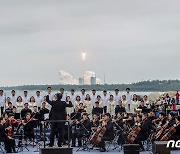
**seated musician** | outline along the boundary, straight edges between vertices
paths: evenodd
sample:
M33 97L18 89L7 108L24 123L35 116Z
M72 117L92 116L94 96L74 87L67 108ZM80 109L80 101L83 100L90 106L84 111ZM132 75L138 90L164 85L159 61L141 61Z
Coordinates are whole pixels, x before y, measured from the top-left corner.
M128 117L128 119L124 119L123 121L124 121L127 126L128 124L128 127L132 128L134 126L135 122L133 115L134 114L129 114Z
M114 139L114 125L112 121L111 122L111 117L110 113L106 113L104 119L105 121L102 122L102 127L105 127L106 129L104 136L103 136L99 145L100 147L100 152L104 152L106 151L105 146L105 141L110 141ZM98 130L99 128L96 130L99 131L101 130Z
M162 112L159 114L159 118L160 122L159 120L157 130L160 130L162 127L163 126L166 124L167 120L167 119L165 115L166 114Z
M91 131L91 124L87 113L84 113L81 120L79 122L76 118L76 121L75 119L72 125L72 147L75 147L76 145L76 139L78 139L78 146L81 147L82 145L82 144L81 140L83 136L89 136Z
M102 113L103 115L103 108L101 108L98 101L96 101L95 104L95 106L92 110L92 114L96 114L100 116Z
M141 100L140 104L138 108L139 109L147 109L147 107L145 105L144 100Z
M124 129L123 116L119 113L118 113L114 122L116 129L119 130L119 135L118 142L119 146L120 144L124 144L125 142L123 136Z
M145 141L148 137L148 130L149 126L148 115L147 113L143 113L142 116L140 115L137 116L138 123L137 121L136 125L142 129L140 131L134 142L134 144L139 144L140 146L140 148L143 152L144 150L144 148L141 141Z
M71 113L70 118L71 116L71 120L76 120L74 119L80 120L81 118L81 113L79 112L79 108L76 106L73 113Z
M21 110L21 119L25 118L25 116L28 112L29 113L31 114L32 112L30 108L29 110L28 103L25 103L24 105L24 109Z
M174 126L176 130L176 132L172 134L172 135L169 139L169 140L173 140L178 141L180 138L180 116L179 116L175 118L175 122Z
M123 105L121 100L117 103L120 103L116 106L115 111L116 116L118 113L125 113L126 111L124 106Z
M31 117L31 114L27 113L25 116L25 118L22 122L24 133L25 136L24 136L26 144L27 144L27 139L31 140L30 141L34 140L34 121Z
M15 119L14 114L12 113L9 114L9 117L8 120L6 121L6 123L5 123L5 128L11 127L11 131L12 132L11 135L13 134L13 132L15 132L16 129L18 127L18 121ZM12 136L11 136L12 137Z
M94 114L93 116L93 120L91 122L91 126L93 131L95 131L96 130L100 123L99 118L97 114Z
M171 127L175 124L176 121L175 120L174 115L171 111L168 115L168 120L170 128Z
M0 117L0 140L2 143L3 141L5 145L5 149L7 153L11 153L16 152L14 150L16 149L13 147L15 147L13 139L7 135L4 127L5 122L6 122L4 118L2 117Z
M4 111L9 115L11 113L13 113L13 106L11 102L8 102L8 108Z

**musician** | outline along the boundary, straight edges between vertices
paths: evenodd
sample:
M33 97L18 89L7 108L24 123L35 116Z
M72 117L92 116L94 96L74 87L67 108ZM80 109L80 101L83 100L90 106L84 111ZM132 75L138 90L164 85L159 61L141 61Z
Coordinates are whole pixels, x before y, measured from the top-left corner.
M8 108L4 111L9 115L11 113L13 113L13 106L11 102L8 102Z
M15 148L15 144L12 138L7 136L4 126L5 122L6 122L4 118L2 117L0 117L0 140L2 143L3 141L5 145L5 149L7 153L13 153L14 152L15 153L16 152L14 146Z
M9 116L9 117L4 126L5 126L5 129L6 127L8 131L10 127L11 131L9 131L9 135L7 130L7 134L11 137L12 137L13 133L17 127L18 125L18 123L16 119L15 121L14 114L10 113Z
M94 114L93 116L93 120L91 122L91 128L93 132L95 132L97 128L100 124L99 118L97 114Z
M31 118L31 114L27 113L25 116L25 118L22 122L24 133L25 137L24 135L25 143L26 145L27 143L27 139L31 140L30 141L34 140L34 130L35 122L33 118Z
M119 99L118 104L115 109L115 114L117 115L119 113L125 113L126 111L124 106L123 105L121 99L120 101Z
M80 121L76 120L74 122L72 125L72 147L75 147L76 145L76 139L78 139L78 146L81 147L82 145L82 144L81 140L83 136L89 137L91 130L91 124L87 113L84 113L81 120Z
M165 123L166 125L167 119L164 113L162 111L159 115L159 120L160 120L158 124L159 125L157 129L161 129L163 125L164 127Z
M147 120L148 116L147 113L143 113L142 116L140 115L137 116L138 119L137 126L140 127L141 130L140 131L134 142L134 144L139 144L140 146L140 148L143 152L144 150L144 148L141 141L145 141L148 137L148 135L149 121Z
M30 108L29 110L28 103L25 103L24 105L24 109L21 110L21 117L22 119L26 117L24 116L28 113L30 113L31 115L32 112Z
M170 128L171 127L176 123L174 116L174 115L171 111L168 115L168 120Z
M134 114L129 114L128 117L128 119L125 119L124 122L131 128L134 126L135 122L133 115Z
M124 144L125 142L124 138L123 137L124 133L123 135L124 130L123 115L122 115L119 113L118 113L114 122L116 129L119 130L119 134L118 132L119 136L118 141L119 146L120 144Z
M99 145L100 147L100 152L104 152L106 151L105 146L105 141L110 141L114 139L114 126L112 120L111 122L111 117L110 113L106 113L104 119L105 121L102 122L102 127L105 127L106 129L104 136L103 136Z
M79 108L76 106L73 113L71 113L70 118L71 116L71 120L76 120L74 119L80 120L81 118L81 113L79 112Z
M52 114L51 119L54 120L66 120L66 107L73 107L72 103L70 101L69 104L64 101L61 101L62 97L62 94L61 93L57 93L56 95L57 97L55 101L51 101L50 102L49 97L47 94L46 100L52 107L51 112ZM54 146L54 137L56 133L57 131L59 135L58 143L58 147L61 147L62 145L62 141L63 131L62 131L64 128L64 123L52 123L51 125L51 129L50 142L49 146L52 147Z
M103 108L100 108L99 103L97 100L95 103L95 106L92 110L92 114L96 114L99 115L103 114Z
M176 130L175 134L174 132L173 134L169 139L169 140L173 140L178 141L180 138L180 116L179 116L175 118L175 122L174 126Z

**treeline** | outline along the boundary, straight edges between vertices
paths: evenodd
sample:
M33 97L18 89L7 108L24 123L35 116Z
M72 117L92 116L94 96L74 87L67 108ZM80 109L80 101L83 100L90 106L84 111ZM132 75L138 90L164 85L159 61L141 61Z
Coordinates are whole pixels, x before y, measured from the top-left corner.
M109 84L101 85L27 85L11 87L1 87L1 89L8 90L13 90L11 89L20 90L46 90L48 86L51 86L53 90L58 90L63 87L66 91L70 91L71 89L80 90L83 88L87 89L85 90L90 90L95 89L99 91L101 91L105 89L111 91L117 88L121 91L124 91L127 87L131 88L132 91L141 91L139 92L148 91L157 91L161 92L168 91L175 91L180 90L180 80L151 80L153 81L148 80L150 81L135 82L137 83L127 84L115 84L107 85Z

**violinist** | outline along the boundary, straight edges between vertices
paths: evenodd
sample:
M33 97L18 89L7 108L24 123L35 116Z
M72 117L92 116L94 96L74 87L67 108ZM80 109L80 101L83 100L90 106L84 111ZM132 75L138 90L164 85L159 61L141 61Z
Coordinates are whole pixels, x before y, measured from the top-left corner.
M148 137L148 135L149 121L147 120L148 116L147 113L143 113L141 117L141 115L138 115L137 118L138 122L136 124L139 128L140 126L140 131L136 138L135 139L134 144L139 144L140 146L140 148L143 152L144 150L144 148L141 141L145 141Z
M27 141L29 138L30 141L34 140L34 121L32 117L31 119L31 114L27 113L25 116L25 118L22 122L24 133L25 137L24 135L24 138L27 145Z
M106 128L106 130L104 136L103 136L99 145L100 147L100 152L104 152L106 151L105 146L105 141L110 141L114 139L114 126L112 120L111 122L111 117L110 113L106 113L104 117L104 120L106 121L103 121L101 126Z
M16 152L15 149L15 145L14 141L11 137L7 137L9 136L7 135L4 127L5 122L6 122L4 118L2 117L0 117L0 141L3 142L4 142L6 151L7 153L11 153Z
M9 137L13 137L12 136L15 131L15 130L18 126L18 121L14 118L14 114L11 113L10 115L9 113L9 117L6 123L5 124L5 128L8 130L7 133Z
M79 108L76 106L73 113L71 113L70 118L71 116L71 120L76 120L74 119L80 120L81 118L81 113L79 112Z
M74 120L74 122L72 126L72 147L75 147L76 146L75 142L77 138L78 140L78 146L81 147L82 145L82 144L81 140L83 136L87 136L87 138L90 134L91 130L91 124L87 113L84 113L81 120L80 121L76 120Z

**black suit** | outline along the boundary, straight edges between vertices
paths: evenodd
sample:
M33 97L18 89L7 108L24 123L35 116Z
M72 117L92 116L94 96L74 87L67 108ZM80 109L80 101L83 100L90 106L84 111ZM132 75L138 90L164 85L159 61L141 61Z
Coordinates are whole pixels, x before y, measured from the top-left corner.
M49 100L49 96L47 96L46 99L47 102L52 106L51 111L52 115L51 116L51 120L66 120L66 107L73 107L72 103L70 101L68 105L65 101L58 100L56 101L51 101ZM56 133L56 131L57 131L59 135L58 146L61 146L62 142L63 131L62 131L64 128L64 122L62 123L52 123L51 133L50 138L50 146L53 146L54 144L54 137Z
M109 121L108 121L106 126L104 127L106 127L106 131L104 135L101 140L100 145L99 145L101 149L105 149L105 141L112 141L114 138L114 126L113 122Z
M11 153L12 151L13 148L14 150L14 144L13 140L10 140L7 135L5 131L5 129L3 125L1 123L0 126L0 141L3 142L4 142L6 151L8 152L6 153Z

